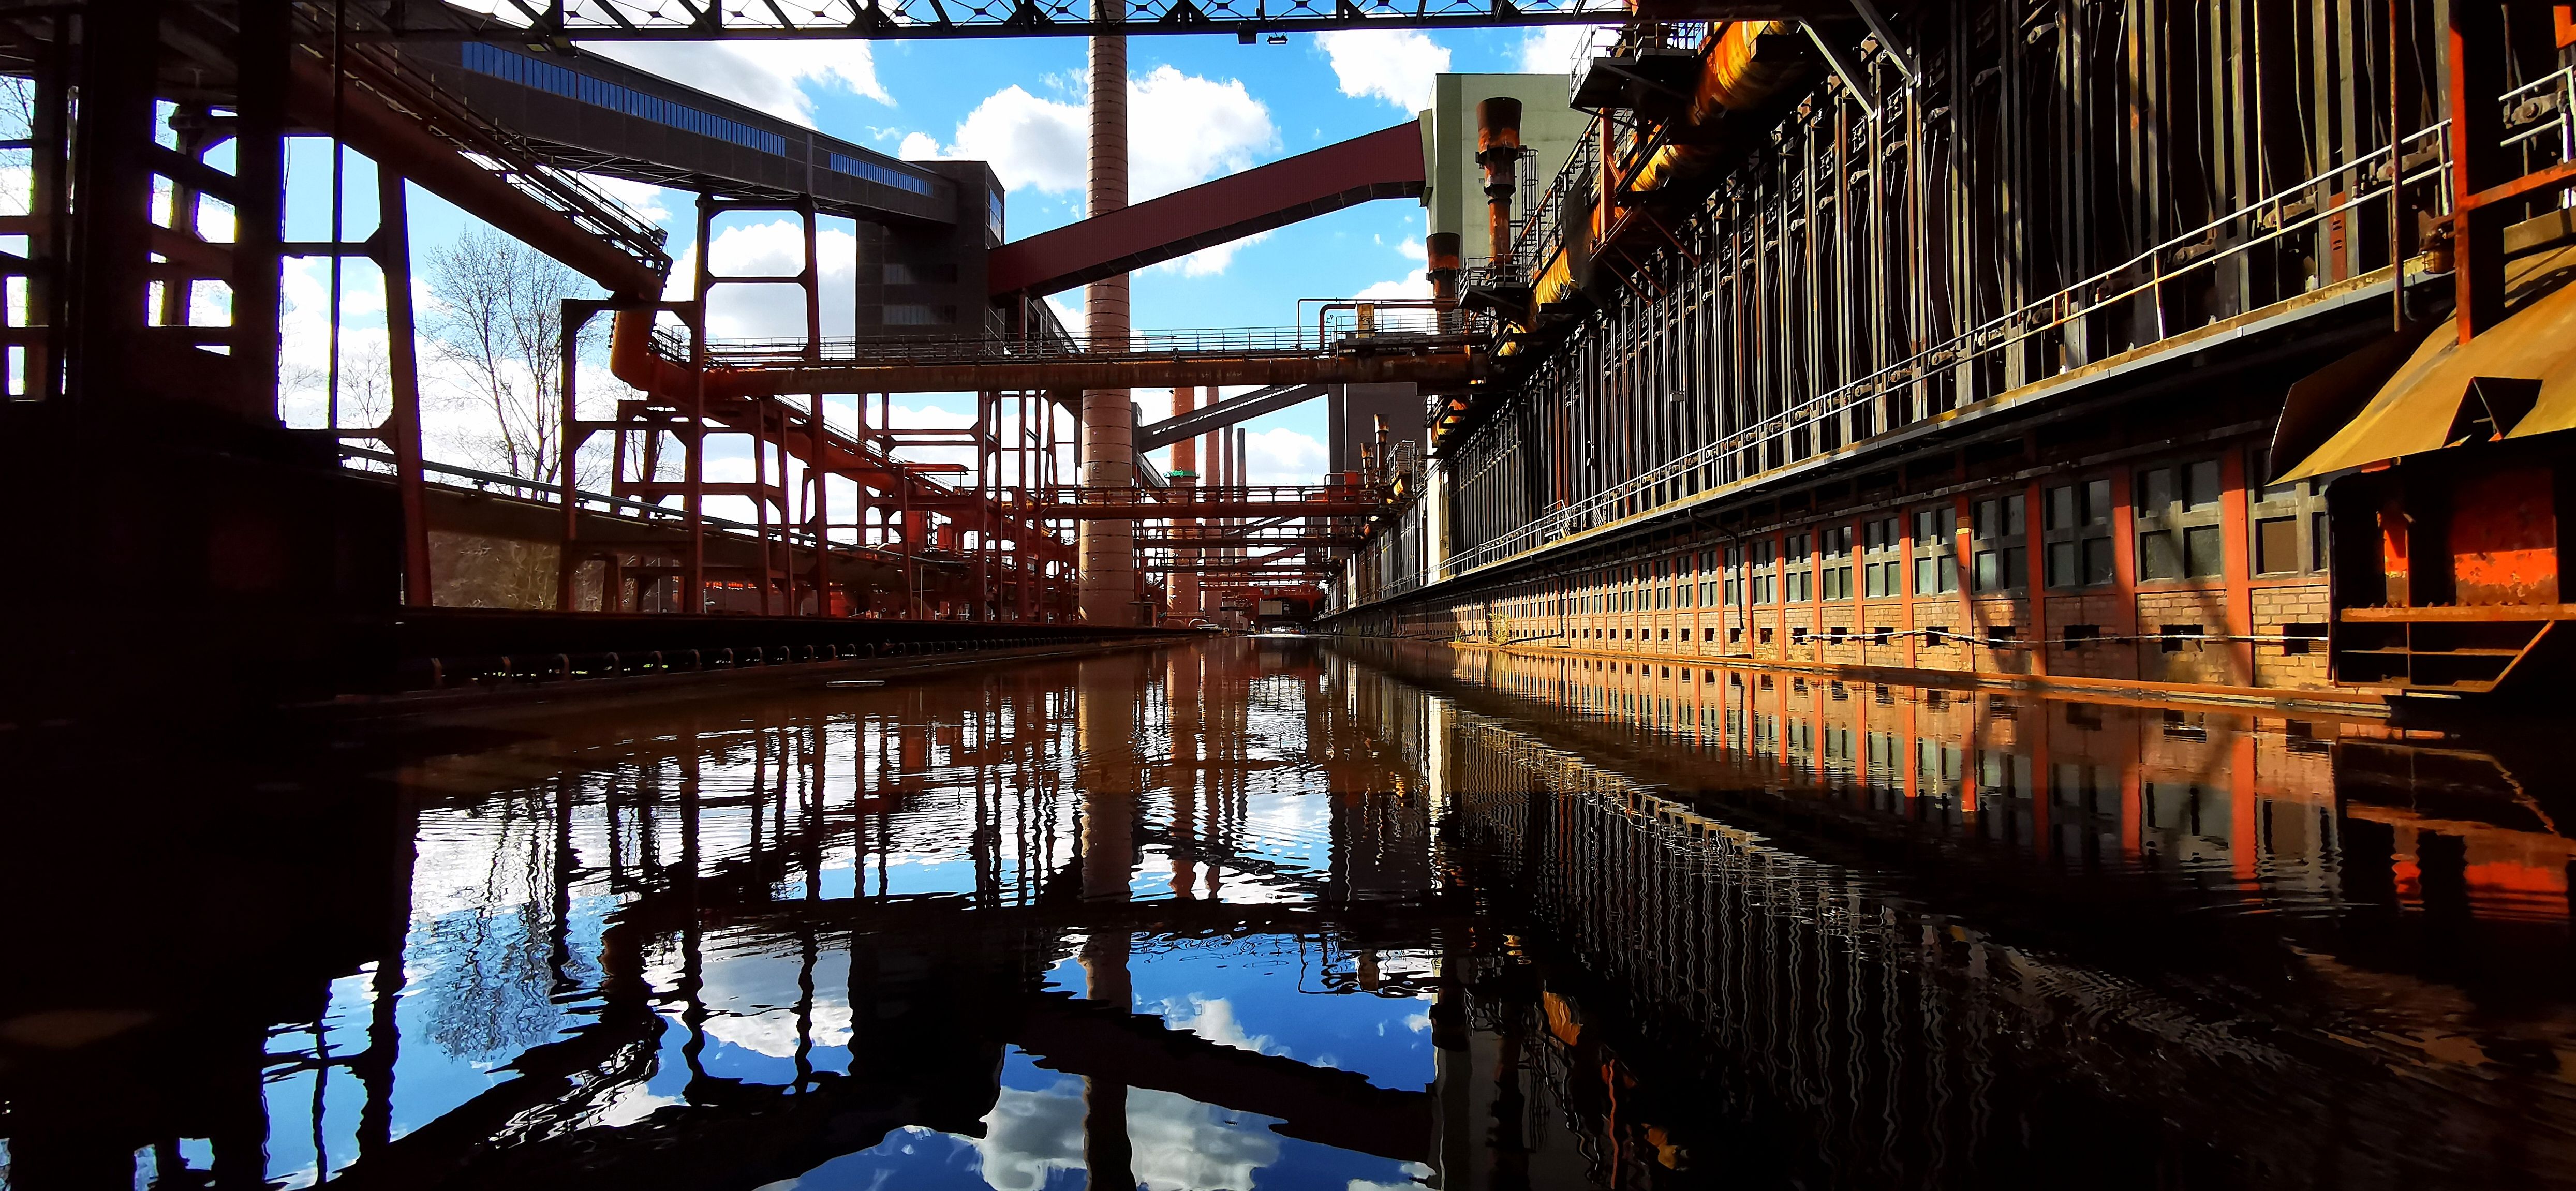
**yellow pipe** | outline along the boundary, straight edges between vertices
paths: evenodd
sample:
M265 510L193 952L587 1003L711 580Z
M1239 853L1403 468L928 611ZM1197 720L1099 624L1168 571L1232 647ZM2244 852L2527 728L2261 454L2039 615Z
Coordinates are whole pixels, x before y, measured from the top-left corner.
M1679 175L1696 171L1710 154L1707 133L1729 113L1751 111L1766 105L1807 76L1807 64L1795 53L1797 26L1793 21L1741 21L1729 23L1710 40L1686 115L1666 143L1633 172L1627 188L1636 193L1649 193L1672 184Z

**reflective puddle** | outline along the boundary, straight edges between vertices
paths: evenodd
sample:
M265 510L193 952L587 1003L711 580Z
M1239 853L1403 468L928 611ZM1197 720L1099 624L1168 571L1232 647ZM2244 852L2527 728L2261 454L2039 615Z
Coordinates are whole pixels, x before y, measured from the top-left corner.
M1789 674L1403 645L1232 640L911 679L325 740L61 749L26 759L0 835L0 879L14 908L0 937L0 1186L977 1188L1492 1188L1766 1186L2495 1186L2575 1182L2567 791L2548 741L2473 741L2328 719L1840 683Z

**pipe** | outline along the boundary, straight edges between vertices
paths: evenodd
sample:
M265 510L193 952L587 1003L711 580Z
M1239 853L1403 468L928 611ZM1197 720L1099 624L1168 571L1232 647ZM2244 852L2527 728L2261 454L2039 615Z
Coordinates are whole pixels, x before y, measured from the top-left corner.
M1434 232L1426 235L1427 274L1432 290L1438 329L1443 333L1455 333L1459 329L1459 281L1462 267L1460 234L1455 232Z
M1718 134L1730 113L1752 112L1764 108L1813 75L1798 21L1733 21L1710 40L1687 109L1666 145L1655 151L1630 177L1627 188L1639 194L1663 189L1685 175L1697 173L1720 149Z
M1484 188L1488 203L1490 260L1496 270L1508 270L1512 258L1513 200L1517 185L1517 166L1521 152L1520 125L1523 105L1517 98L1495 97L1480 101L1477 107L1478 133L1476 160L1483 168Z

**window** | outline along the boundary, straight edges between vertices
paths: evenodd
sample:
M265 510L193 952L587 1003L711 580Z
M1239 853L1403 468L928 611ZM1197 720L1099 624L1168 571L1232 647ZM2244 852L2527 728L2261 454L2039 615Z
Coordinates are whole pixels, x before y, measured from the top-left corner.
M575 101L775 155L784 155L787 143L783 136L511 51L487 43L467 42L460 47L463 68ZM926 183L920 193L928 194Z
M2113 550L2111 482L2104 478L2048 488L2044 493L2044 518L2045 582L2052 587L2094 586L2113 582L2116 576Z
M1749 589L1748 602L1756 605L1776 603L1778 577L1774 565L1777 560L1777 544L1770 540L1762 540L1753 543L1746 548Z
M920 195L931 194L931 185L926 179L886 164L853 157L837 152L828 152L827 158L830 170ZM999 237L1001 233L1001 194L997 191L989 195L988 226L994 236Z
M1958 526L1955 506L1943 505L1916 511L1913 515L1913 592L1917 595L1933 595L1953 593L1959 590L1954 544Z
M1810 534L1790 534L1786 539L1784 570L1784 602L1800 603L1809 602L1814 598L1814 567Z
M2026 529L2023 496L2018 494L1977 500L1972 507L1971 552L1974 591L1988 593L2017 590L2026 586Z
M2145 469L2138 473L2135 504L2138 520L2138 577L2141 582L2218 577L2224 574L2223 530L2220 524L2220 469L2216 460Z
M2256 488L2251 485L2270 474L2269 450L2258 448L2249 455L2249 516L2253 574L2268 576L2290 575L2327 570L2329 540L2325 507L2319 485L2305 480Z
M1863 594L1866 598L1886 598L1902 595L1901 578L1904 552L1900 518L1889 517L1866 522L1863 526L1863 560L1862 564Z
M2100 637L2099 627L2094 625L2068 625L2063 628L2063 642L2066 649L2079 649L2088 647Z
M2306 655L2312 647L2325 641L2329 626L2324 623L2289 623L2282 626L2281 633L2287 639L2283 644L2283 652L2287 655Z
M920 326L947 325L955 323L957 309L954 305L890 304L884 307L884 326Z
M1847 525L1825 528L1817 534L1818 548L1823 560L1820 576L1823 598L1829 601L1848 600L1854 597L1852 555L1854 536L1852 528Z
M1723 552L1724 574L1722 595L1724 605L1741 607L1745 604L1746 590L1743 551L1741 547L1728 547Z

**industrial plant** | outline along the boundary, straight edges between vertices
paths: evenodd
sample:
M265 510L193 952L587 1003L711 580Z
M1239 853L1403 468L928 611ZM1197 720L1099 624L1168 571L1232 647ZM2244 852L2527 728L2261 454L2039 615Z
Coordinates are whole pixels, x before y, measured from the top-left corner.
M2576 1186L2576 786L2549 757L2576 713L2576 607L2560 591L2559 510L2576 517L2576 5L2473 0L0 0L0 490L17 513L0 640L0 1188L1468 1189L2005 1186Z

